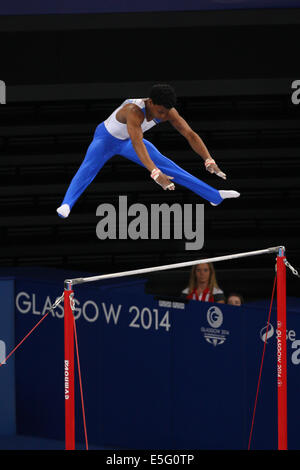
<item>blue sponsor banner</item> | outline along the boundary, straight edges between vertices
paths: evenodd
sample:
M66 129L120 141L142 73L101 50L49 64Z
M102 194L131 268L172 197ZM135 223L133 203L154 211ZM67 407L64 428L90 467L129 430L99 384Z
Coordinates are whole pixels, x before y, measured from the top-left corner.
M112 2L99 2L99 0L55 0L51 1L29 0L25 2L22 0L11 0L8 2L2 2L0 6L0 15L23 15L46 14L59 14L102 13L164 11L188 11L207 10L250 9L273 8L299 8L300 4L299 0L185 0L184 2L177 0L170 1L168 0L154 0L141 2L137 0L115 0Z
M9 353L13 348L15 343L14 332L15 311L14 306L14 279L0 279L0 296L1 302L0 325L0 362L4 364L0 368L0 436L7 436L15 434L15 369L14 358L11 358L8 363L4 362Z
M231 306L193 301L158 300L144 292L144 280L129 280L114 283L78 285L75 289L75 311L89 444L119 448L151 449L247 449L268 316L268 309ZM60 304L44 321L24 344L16 357L17 405L17 421L18 433L60 439L64 439L63 318L63 310ZM277 405L276 314L274 310L268 335L264 365L251 445L252 449L277 449ZM62 283L16 279L16 341L20 340L39 321L62 291ZM298 449L297 430L300 414L298 395L300 352L300 315L293 311L288 317L287 343L288 359L288 403L289 449ZM84 441L78 380L76 376L76 441Z

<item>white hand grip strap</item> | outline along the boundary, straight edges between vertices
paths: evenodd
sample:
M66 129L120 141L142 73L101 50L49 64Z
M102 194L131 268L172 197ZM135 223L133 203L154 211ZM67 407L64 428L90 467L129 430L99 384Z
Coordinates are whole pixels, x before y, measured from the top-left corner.
M152 170L151 174L151 178L152 178L156 181L159 176L161 172L158 168L156 168Z
M210 158L207 158L204 163L205 163L205 165L206 169L209 165L214 164L216 163L214 159Z

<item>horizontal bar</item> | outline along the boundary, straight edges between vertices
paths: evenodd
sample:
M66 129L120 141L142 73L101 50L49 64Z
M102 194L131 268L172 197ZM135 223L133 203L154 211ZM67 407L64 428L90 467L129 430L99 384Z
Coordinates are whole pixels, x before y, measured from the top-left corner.
M98 281L120 277L124 277L129 276L165 270L181 268L197 264L201 264L205 263L222 261L239 258L252 256L265 254L276 253L281 249L286 249L282 246L278 246L261 250L222 256L218 257L210 258L178 263L160 266L138 269L134 270L115 273L101 275L88 277L71 279L65 280L65 283L71 283L72 285Z

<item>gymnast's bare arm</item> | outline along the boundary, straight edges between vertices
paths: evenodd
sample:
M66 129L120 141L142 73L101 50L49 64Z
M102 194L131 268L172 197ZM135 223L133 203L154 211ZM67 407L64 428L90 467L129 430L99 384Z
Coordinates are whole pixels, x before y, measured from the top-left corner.
M203 158L206 168L210 173L214 173L226 180L226 175L221 171L210 154L208 150L200 136L195 132L193 130L185 120L186 119L182 118L175 108L172 108L169 112L168 119L175 129L186 138L189 144L194 151Z
M126 105L124 111L126 118L126 122L129 135L133 146L137 154L141 161L148 170L152 173L153 170L157 169L156 165L153 162L150 157L146 147L143 141L143 134L142 130L141 125L144 119L144 115L142 111L135 105ZM156 177L156 182L164 188L162 189L169 189L173 190L175 187L171 180L172 178L161 172L157 178Z

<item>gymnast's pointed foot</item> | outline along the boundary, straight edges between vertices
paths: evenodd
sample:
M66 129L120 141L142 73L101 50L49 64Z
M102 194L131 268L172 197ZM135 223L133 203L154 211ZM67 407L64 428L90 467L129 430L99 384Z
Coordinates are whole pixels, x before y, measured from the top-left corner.
M240 195L240 193L236 191L232 190L219 190L219 193L223 200L227 198L238 198ZM210 204L214 206L216 206L219 204L215 204L211 202Z
M64 204L55 210L57 211L57 212L59 216L63 218L67 218L69 216L70 212L70 206L68 204Z

